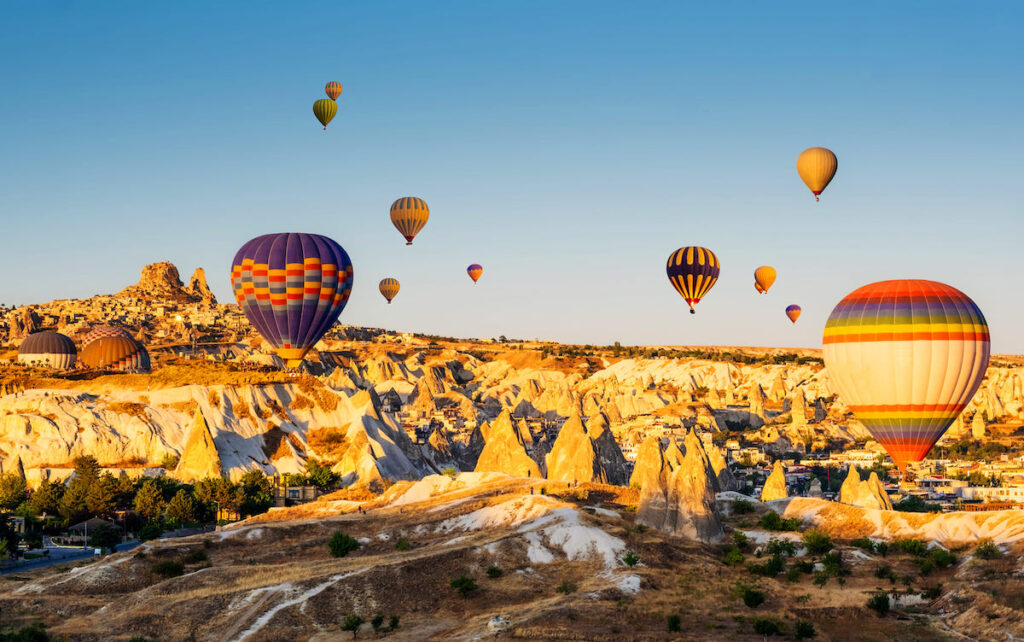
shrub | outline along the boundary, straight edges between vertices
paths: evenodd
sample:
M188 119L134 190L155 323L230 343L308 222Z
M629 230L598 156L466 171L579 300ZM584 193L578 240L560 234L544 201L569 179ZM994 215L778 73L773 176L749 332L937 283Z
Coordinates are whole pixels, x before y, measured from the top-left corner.
M501 577L503 575L503 571L497 566L492 565L487 568L486 573L487 577L493 579Z
M673 614L668 616L667 621L667 632L681 632L681 616L677 614Z
M922 540L910 539L903 538L905 539L899 539L894 542L894 545L901 551L917 557L924 557L928 555L928 551L926 543Z
M813 573L814 569L814 565L813 561L807 560L798 560L794 562L794 568L798 570L804 574L809 574Z
M896 577L891 567L887 563L876 568L874 572L875 577L879 579L889 579L894 585L896 582Z
M396 630L399 626L400 619L398 615L391 615L389 618L389 630Z
M745 560L743 553L739 549L734 546L726 547L722 560L726 565L733 566L737 566L743 564Z
M442 474L446 476L454 479L458 473L454 467L449 467L442 470Z
M817 634L812 623L805 621L798 621L795 626L794 637L797 641L814 638Z
M351 614L346 616L341 628L342 631L351 631L354 639L355 639L359 628L364 622L363 618L355 614Z
M150 521L141 527L138 532L138 539L143 542L159 538L163 532L161 525L155 521Z
M799 568L794 566L788 570L785 577L788 582L793 583L799 582L801 578L802 573Z
M411 545L407 538L401 536L396 542L394 547L396 551L407 551L411 549Z
M345 557L351 552L359 549L361 545L356 539L341 531L337 531L332 536L328 544L330 553L334 557Z
M472 578L465 575L460 575L450 581L450 586L458 592L464 598L469 596L474 591L478 589L478 586Z
M935 548L930 553L929 558L935 567L942 569L948 568L957 562L957 557L953 553L941 548Z
M833 549L833 544L829 535L817 529L813 529L803 532L802 539L809 552L813 555L819 555L824 554Z
M789 557L795 556L796 551L796 547L795 543L787 539L782 539L772 538L769 542L766 548L767 552L772 555L783 555Z
M784 519L775 511L770 511L760 518L758 523L764 529L774 531L797 531L800 527L800 521L794 518Z
M383 627L384 619L384 615L378 612L371 620L371 625L375 632L380 632Z
M6 633L0 633L0 642L47 642L51 639L45 631L45 625L41 622L37 622L21 628L14 632Z
M934 585L927 587L923 589L921 594L925 599L932 600L937 599L941 595L942 591L942 584L941 582Z
M876 552L884 557L886 557L889 551L889 543L882 541L875 543L875 548Z
M634 551L627 551L622 558L622 562L628 566L632 567L636 566L639 562L639 557L635 555Z
M764 603L766 598L764 592L746 586L742 594L742 599L745 605L750 608L755 608Z
M753 622L753 628L754 632L765 637L769 636L780 635L785 631L782 623L778 621L765 618L767 619L758 619Z
M185 555L184 560L185 564L194 564L207 561L208 557L205 550L197 548L190 551Z
M867 600L867 607L875 611L878 617L883 617L888 614L890 607L890 599L888 593L877 593Z
M986 539L979 544L975 550L973 556L985 560L993 560L1002 557L1003 553L990 539Z
M750 563L747 564L748 571L754 574L769 577L775 577L784 570L785 566L784 558L779 554L775 554L769 560L762 564Z
M755 508L752 502L745 500L737 500L732 503L732 509L735 514L749 514L754 512Z
M573 583L567 580L565 580L556 588L556 592L568 595L568 594L576 592L577 586Z
M735 547L742 551L746 551L749 545L749 539L745 532L739 531L734 531L732 537Z
M170 578L180 576L184 573L184 565L182 562L174 560L162 560L153 564L151 568L152 572L165 578Z
M870 538L862 537L850 541L851 545L862 549L869 553L876 553L876 544Z

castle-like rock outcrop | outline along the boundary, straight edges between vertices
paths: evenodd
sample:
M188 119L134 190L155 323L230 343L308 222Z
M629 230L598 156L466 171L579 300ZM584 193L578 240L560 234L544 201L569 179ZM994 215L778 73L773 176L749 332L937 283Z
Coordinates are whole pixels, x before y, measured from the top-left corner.
M188 432L185 444L177 465L173 472L173 476L182 482L192 482L211 477L220 477L223 473L222 462L213 435L201 410L197 409L194 415L194 420Z
M698 440L687 444L687 451L680 464L673 472L660 478L658 483L650 483L642 489L636 518L637 522L680 537L709 543L719 541L723 535L721 519L715 500L715 481L709 474L707 458Z
M769 501L787 498L788 494L785 477L785 472L781 460L776 460L772 471L765 482L760 497L761 501Z
M527 453L524 441L511 417L511 412L505 409L496 420L485 437L486 441L475 467L475 472L499 472L515 476L539 478L543 476L539 466Z
M848 474L841 487L839 499L841 503L867 508L886 510L892 510L892 505L882 483L875 472L872 472L868 480L862 481L855 465L851 464Z

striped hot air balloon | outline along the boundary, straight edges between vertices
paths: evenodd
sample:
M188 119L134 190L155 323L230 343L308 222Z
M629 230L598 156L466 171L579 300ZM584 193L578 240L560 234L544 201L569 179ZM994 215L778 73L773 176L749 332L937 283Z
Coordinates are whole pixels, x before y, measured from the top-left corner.
M776 271L772 266L760 266L754 271L755 287L759 293L766 293L775 281L777 276Z
M801 314L802 310L801 306L794 304L787 306L785 311L786 315L791 321L794 325Z
M31 334L24 339L18 350L18 363L44 366L60 370L66 370L75 366L77 352L74 342L68 337L57 332L45 331Z
M231 281L236 300L250 322L289 367L298 367L307 352L337 321L350 296L353 280L353 268L348 255L338 243L325 236L301 233L280 233L260 236L248 241L237 253L232 264Z
M708 249L696 246L687 246L677 250L670 255L666 267L667 276L675 289L685 300L689 306L691 314L695 313L694 307L706 294L717 281L720 271L720 264L715 254Z
M313 112L318 121L323 125L324 130L337 113L338 109L336 102L331 99L318 99L313 106Z
M467 272L468 274L475 284L479 279L482 274L483 270L482 266L474 263L467 267Z
M869 284L850 293L833 310L824 329L823 354L832 387L905 473L906 463L920 461L969 403L981 383L989 361L990 344L988 324L978 306L964 293L943 283L925 280L892 280Z
M149 372L151 367L150 357L145 347L130 337L116 336L106 336L93 341L83 348L79 358L82 364L90 368L112 370L123 372Z
M821 147L812 147L802 152L797 161L797 171L803 181L815 196L816 201L820 200L819 196L831 181L835 175L838 165L836 156L831 150Z
M82 337L82 344L83 348L87 346L92 342L98 339L109 336L119 336L127 338L133 338L132 334L126 329L120 326L104 325L92 327L92 329Z
M429 218L429 209L425 201L416 197L405 197L397 199L391 206L390 211L391 220L396 229L406 238L407 245L411 245L415 237L425 225Z
M382 279L379 284L379 290L390 305L391 302L398 293L400 289L400 285L398 280L393 278L387 277L389 278Z
M330 99L336 101L338 97L342 92L342 86L339 82L331 81L326 84L325 88L325 92Z

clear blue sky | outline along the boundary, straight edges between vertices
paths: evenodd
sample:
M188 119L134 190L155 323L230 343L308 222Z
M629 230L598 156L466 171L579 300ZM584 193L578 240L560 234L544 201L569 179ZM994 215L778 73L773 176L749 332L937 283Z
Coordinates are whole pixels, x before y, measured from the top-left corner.
M508 2L139 3L51 1L5 4L0 52L0 204L4 235L0 263L0 301L20 304L115 291L135 280L143 264L171 259L187 279L194 267L204 266L216 295L230 302L229 263L238 247L257 234L282 231L318 232L336 238L354 259L355 288L342 322L460 336L545 338L577 343L772 345L818 347L825 318L837 301L857 286L884 278L929 278L950 283L973 297L990 320L994 351L1024 353L1022 239L1024 73L1020 45L1024 8L1020 3ZM689 243L711 247L723 262L721 280L691 316L663 273L668 253ZM837 151L840 172L817 205L794 171L798 153L817 144ZM406 195L422 196L432 208L431 221L409 248L387 218L391 200ZM325 134L310 111L329 79L344 84L338 115ZM779 281L766 297L754 292L751 271L766 262L779 270ZM376 292L379 279L398 277L403 289L391 307ZM782 311L790 302L803 305L803 317L792 327ZM463 270L474 261L486 269L476 288Z

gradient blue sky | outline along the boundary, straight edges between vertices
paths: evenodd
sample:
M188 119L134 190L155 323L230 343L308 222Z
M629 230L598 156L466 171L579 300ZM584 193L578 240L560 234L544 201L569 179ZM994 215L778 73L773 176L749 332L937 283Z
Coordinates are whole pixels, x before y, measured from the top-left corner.
M5 236L0 261L0 301L20 304L115 291L135 280L143 264L171 259L186 278L201 265L220 300L230 301L229 264L237 248L254 235L282 231L319 232L337 239L353 258L356 285L342 322L460 336L544 338L576 343L770 345L819 347L823 324L834 304L855 287L885 278L930 278L952 284L972 296L989 318L995 352L1024 352L1021 251L1024 87L1020 43L1024 6L1018 3L502 2L144 3L46 2L5 4L0 47L0 211ZM664 274L668 253L689 243L710 246L723 262L721 279L692 317ZM840 171L818 205L794 172L798 152L816 144L836 150ZM417 195L431 204L431 221L409 248L387 218L392 199ZM325 134L310 108L330 79L344 84L338 115ZM755 294L751 271L765 262L778 268L779 280L768 296ZM376 290L384 276L398 277L403 290L389 307ZM782 311L790 302L803 305L803 317L792 327ZM463 270L473 261L486 268L475 288Z

